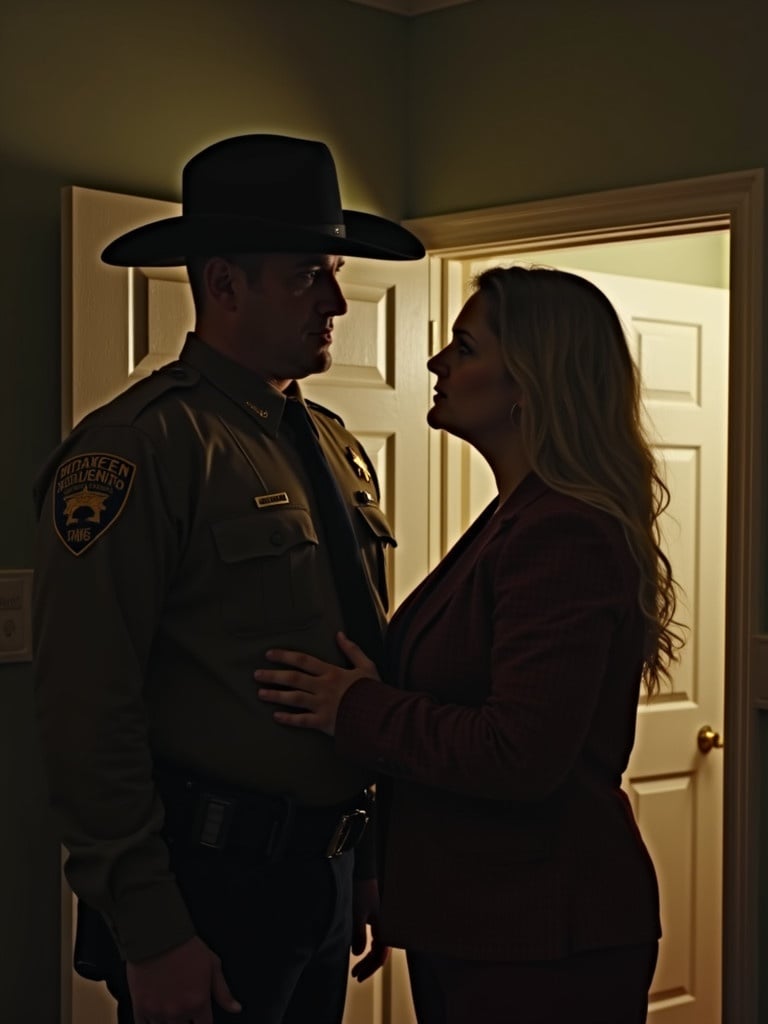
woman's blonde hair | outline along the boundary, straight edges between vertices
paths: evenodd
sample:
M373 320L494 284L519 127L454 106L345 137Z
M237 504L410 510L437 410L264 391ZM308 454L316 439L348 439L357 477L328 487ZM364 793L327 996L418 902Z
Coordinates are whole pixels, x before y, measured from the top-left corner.
M683 643L682 628L675 618L677 584L661 545L659 519L670 499L641 423L640 382L619 317L606 296L590 282L574 274L547 268L517 266L486 270L476 280L476 288L486 296L491 327L500 339L505 364L524 395L524 411L520 417L521 434L533 471L550 487L608 512L620 521L640 574L639 605L647 623L643 677L649 696L658 691L662 679L669 680L670 667Z

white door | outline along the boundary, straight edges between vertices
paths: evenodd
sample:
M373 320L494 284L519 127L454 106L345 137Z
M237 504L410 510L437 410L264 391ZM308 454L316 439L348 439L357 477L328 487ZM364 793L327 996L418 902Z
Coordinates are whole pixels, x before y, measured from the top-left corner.
M393 608L426 573L428 534L428 439L425 421L430 391L425 365L428 354L428 261L416 264L348 259L340 280L350 306L347 314L336 322L333 369L303 386L308 396L339 413L373 458L382 487L382 503L400 544L392 556ZM183 269L123 269L107 267L98 260L101 250L113 237L139 224L181 212L176 204L73 187L63 196L63 434L95 407L119 393L133 381L176 357L195 317ZM345 1024L408 1024L412 1017L402 954L397 954L385 970L363 985L351 982ZM113 1024L114 1006L97 985L72 978L71 1017L67 978L64 987L62 1024ZM69 921L64 934L65 962L71 962Z
M665 468L671 501L663 523L665 547L683 592L679 616L689 628L688 641L674 674L672 688L639 709L637 738L624 783L658 871L664 935L651 994L649 1020L656 1024L719 1024L721 1017L722 858L723 832L723 756L717 749L703 755L697 744L697 734L704 725L723 733L727 462L728 332L728 294L721 289L589 274L621 311L642 378L647 427Z
M672 500L663 522L665 547L684 595L677 615L691 630L680 664L674 670L673 685L648 705L640 700L636 744L623 782L659 875L664 935L652 988L648 1020L654 1024L721 1024L722 838L723 757L716 748L704 756L697 747L697 731L706 724L722 736L724 663L728 357L728 292L720 289L575 270L602 289L618 309L641 373L647 427L665 472ZM466 512L453 528L454 535L484 507L495 492L492 476L478 455L450 439L446 464L454 476L445 491L462 497L453 504ZM486 267L511 262L502 258L468 263L446 306L455 313L466 281Z

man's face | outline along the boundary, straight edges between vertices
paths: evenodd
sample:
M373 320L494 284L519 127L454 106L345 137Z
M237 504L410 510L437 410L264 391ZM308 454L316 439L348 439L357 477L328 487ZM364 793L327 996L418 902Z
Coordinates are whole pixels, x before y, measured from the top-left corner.
M345 314L347 305L336 276L345 262L342 257L312 254L277 253L255 257L256 271L249 276L246 265L232 267L238 302L235 359L281 389L290 380L326 371L331 365L333 318Z

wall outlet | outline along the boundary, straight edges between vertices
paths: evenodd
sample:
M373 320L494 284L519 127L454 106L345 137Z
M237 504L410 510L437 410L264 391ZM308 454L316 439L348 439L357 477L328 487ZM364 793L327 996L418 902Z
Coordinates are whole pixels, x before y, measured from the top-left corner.
M18 570L0 570L0 662L23 662L32 660L32 636L31 611L33 570L20 569Z

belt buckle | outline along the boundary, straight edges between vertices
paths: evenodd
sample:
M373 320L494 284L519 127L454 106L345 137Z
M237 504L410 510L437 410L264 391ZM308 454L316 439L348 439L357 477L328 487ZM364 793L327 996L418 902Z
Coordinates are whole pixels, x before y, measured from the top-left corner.
M352 848L361 838L369 819L369 814L365 811L358 808L342 815L326 848L325 857L331 859L338 857L348 849Z

